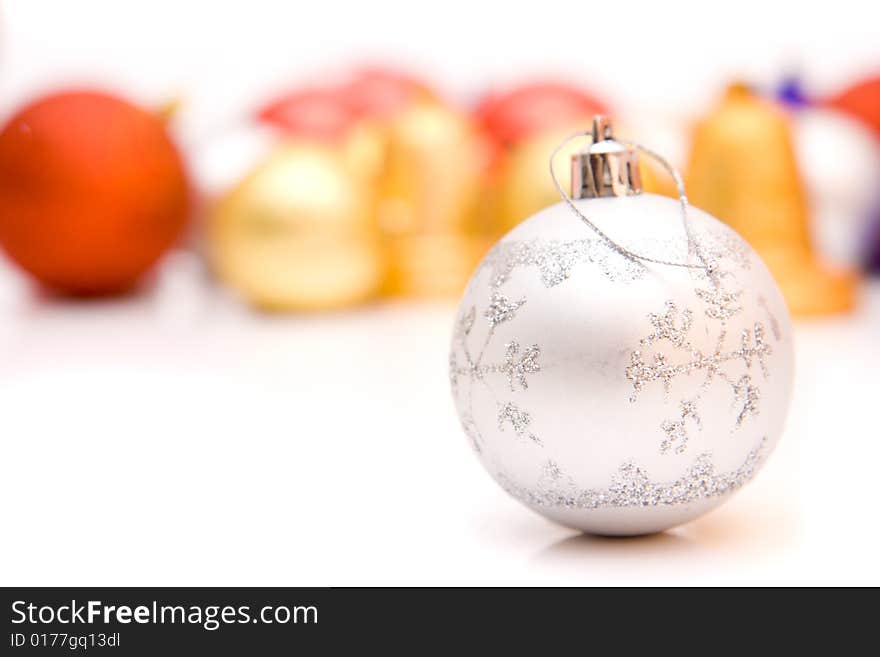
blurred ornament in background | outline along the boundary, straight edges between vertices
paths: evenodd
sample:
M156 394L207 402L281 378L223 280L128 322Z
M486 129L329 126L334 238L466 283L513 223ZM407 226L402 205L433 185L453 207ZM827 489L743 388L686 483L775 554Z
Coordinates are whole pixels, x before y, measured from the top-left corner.
M298 89L274 99L258 110L257 117L259 121L275 126L287 134L320 141L335 141L343 139L357 120L358 116L353 108L345 102L338 90L320 88L316 89Z
M394 69L376 66L359 69L353 72L339 90L348 105L358 116L384 120L392 119L411 105L417 102L439 101L436 93L425 83L410 74Z
M382 176L387 165L388 152L395 122L414 105L433 105L441 103L439 97L426 83L407 73L394 69L375 66L354 70L337 89L338 96L352 112L358 123L348 147L356 157L361 157L358 168L369 171L379 186L378 178Z
M437 94L426 84L414 76L394 69L375 67L358 69L330 88L292 92L274 101L260 112L260 119L280 129L284 138L317 141L342 154L352 174L360 176L375 193L376 224L382 232L387 264L383 289L387 294L427 296L459 292L470 270L485 250L485 241L473 219L477 182L484 157L468 118L440 100Z
M872 212L867 231L863 253L863 262L867 271L873 275L880 274L880 202Z
M821 105L841 112L853 118L871 130L876 139L880 141L880 76L872 76L864 79L838 93L823 100ZM864 238L864 242L860 255L863 263L870 273L880 273L880 201L876 201L870 212ZM878 187L876 180L871 185L872 190L877 191Z
M384 276L385 263L375 222L373 197L368 183L339 150L317 143L291 141L281 146L216 205L208 221L208 251L217 275L254 305L267 310L322 310L342 307L364 301L375 295Z
M258 111L257 120L276 129L283 140L307 141L328 145L340 150L350 164L353 171L361 172L368 180L373 181L378 177L384 164L386 140L377 123L369 119L354 106L338 88L308 88L289 92L273 100Z
M492 218L491 223L496 226L496 237L518 225L522 220L541 209L554 203L558 195L546 175L548 153L567 136L584 125L583 120L560 130L549 130L508 146L500 157L496 160L488 181L486 208ZM559 153L554 160L566 185L567 162L577 148L573 147Z
M824 101L825 105L847 113L866 124L880 139L880 76L866 78Z
M569 162L575 183L567 200L545 208L510 231L492 248L475 272L463 295L453 333L448 368L452 392L463 431L486 470L508 494L549 519L582 531L610 535L635 535L661 531L691 520L719 505L753 478L781 437L793 383L792 326L781 295L766 267L738 234L706 213L663 196L642 192L637 150L613 138L609 121L597 116L590 142Z
M500 92L491 92L479 102L474 112L475 121L490 141L492 159L484 190L483 209L496 229L496 237L512 228L525 218L539 210L558 201L558 194L547 175L547 153L570 134L590 125L593 116L607 111L607 105L591 93L575 85L556 81L534 81ZM674 196L674 184L649 164L641 166L645 190ZM570 175L566 163L576 150L573 146L558 153L557 162L563 184L568 185Z
M847 311L853 307L856 280L854 275L821 262L814 251L811 238L806 193L799 172L788 118L783 110L771 102L757 97L743 84L733 84L722 100L695 128L687 175L688 198L693 204L725 221L744 237L761 256L776 279L793 315L810 315Z
M777 90L777 97L789 111L794 145L798 166L806 187L810 213L812 234L817 252L833 264L853 269L861 267L868 220L872 210L880 200L880 143L868 129L851 117L839 111L812 102L796 76L788 76Z
M475 121L489 142L491 161L484 191L483 209L495 229L495 237L499 236L536 211L558 201L558 196L547 175L547 154L570 133L584 128L594 115L608 111L604 103L578 86L554 80L537 80L500 91L490 92L478 102L473 114ZM559 153L560 171L565 172L567 159L574 151Z
M621 134L638 134L642 143L650 143L655 152L662 152L665 159L679 169L683 169L689 149L689 139L693 118L680 109L670 108L662 104L652 106L640 103L630 107L628 111L618 123ZM643 188L647 192L679 199L675 181L651 158L642 158L639 163Z
M181 235L187 223L190 201L186 169L162 119L118 97L98 91L64 91L40 98L14 115L0 133L0 242L11 258L40 282L61 292L85 295L115 293L131 289Z
M802 79L796 75L790 74L783 77L780 82L775 91L775 96L778 101L789 108L795 109L812 106L813 102L807 95L804 89Z
M429 295L458 293L472 267L485 250L485 241L473 219L477 185L484 156L468 117L440 100L430 87L413 76L389 68L360 68L330 87L295 90L274 100L257 113L260 121L277 129L282 142L319 144L345 161L349 176L357 176L369 192L368 208L381 235L386 262L383 291L396 295Z
M389 271L384 290L389 294L424 296L458 294L476 263L488 247L491 231L481 223L477 214L479 183L487 158L485 149L468 117L454 108L436 101L421 100L413 103L387 123L388 146L386 166L379 189L378 221L386 237L389 256Z
M577 86L557 81L535 81L500 92L490 92L478 104L474 112L475 119L480 127L496 143L503 146L517 144L528 138L553 130L558 130L578 126L582 129L585 121L589 121L592 116L607 110L606 105L600 100Z
M430 86L413 75L392 68L373 67L355 70L339 88L340 95L357 116L373 127L381 138L378 174L374 177L377 194L377 222L383 234L388 263L383 289L388 295L427 296L454 294L459 292L475 262L485 251L485 240L473 218L477 182L483 158L473 129L466 116L441 100Z

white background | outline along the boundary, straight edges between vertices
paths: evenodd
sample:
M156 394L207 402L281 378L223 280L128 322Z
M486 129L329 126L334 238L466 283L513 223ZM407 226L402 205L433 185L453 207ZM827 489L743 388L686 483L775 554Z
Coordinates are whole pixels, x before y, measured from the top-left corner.
M195 258L179 252L165 262L151 291L129 299L75 304L42 297L5 264L0 275L0 584L189 585L732 583L736 584L879 583L877 511L880 288L868 289L858 315L797 324L798 379L788 432L758 479L723 508L675 532L632 541L586 538L550 524L507 498L481 470L459 429L447 388L446 355L453 303L386 304L343 313L283 318L255 315L210 285ZM587 82L628 112L697 113L733 73L771 84L784 67L798 66L818 90L830 90L880 62L876 10L855 2L785 7L747 1L720 8L712 3L645 2L442 3L432 7L406 2L339 3L19 2L2 3L0 61L0 111L58 82L95 81L114 86L149 104L182 94L181 135L194 152L283 82L303 80L363 57L404 59L434 77L451 96L467 101L489 83L551 70Z
M320 79L353 63L399 62L430 77L452 97L466 102L491 85L543 73L580 80L625 112L660 111L695 114L736 74L761 84L774 84L784 70L800 71L817 92L833 91L880 66L879 9L869 0L838 0L833 3L795 3L746 0L723 4L678 0L583 1L547 0L540 3L447 1L430 6L401 0L287 2L260 0L115 2L111 0L54 1L5 0L3 10L0 108L7 108L36 91L56 84L93 81L109 84L146 102L158 103L172 96L182 97L188 137L202 138L288 83Z

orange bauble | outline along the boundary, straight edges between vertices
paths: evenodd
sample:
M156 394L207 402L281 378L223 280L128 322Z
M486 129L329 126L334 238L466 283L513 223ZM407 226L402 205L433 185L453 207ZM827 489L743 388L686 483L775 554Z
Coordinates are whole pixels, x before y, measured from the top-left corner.
M0 132L0 243L14 261L45 285L72 294L97 294L118 292L130 288L180 236L186 224L189 205L187 181L183 163L160 118L116 97L90 91L68 91L44 97L18 112Z

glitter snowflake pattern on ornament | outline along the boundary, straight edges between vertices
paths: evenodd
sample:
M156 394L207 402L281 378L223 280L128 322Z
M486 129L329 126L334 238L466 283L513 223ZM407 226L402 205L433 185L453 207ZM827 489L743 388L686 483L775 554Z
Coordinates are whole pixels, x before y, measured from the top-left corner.
M760 398L760 390L752 384L750 375L743 375L734 386L735 400L742 404L736 420L737 427L741 426L746 415L758 415L758 402Z
M520 354L519 345L515 340L506 345L505 361L500 369L506 373L511 392L515 390L515 384L518 383L522 389L528 389L527 375L539 372L540 368L537 359L540 354L540 348L536 344L529 347Z
M743 295L741 290L732 293L718 288L708 290L704 289L696 289L695 292L697 296L707 304L706 315L711 318L726 321L742 310L742 306L739 303L739 298Z
M488 306L482 314L489 324L489 329L479 352L474 357L469 347L469 338L477 315L475 305L460 316L454 330L454 340L460 348L466 362L460 363L453 349L449 361L449 379L454 394L458 395L459 379L465 378L473 384L477 382L486 384L485 377L491 373L502 373L506 376L510 392L528 389L529 376L542 371L539 363L540 347L534 344L522 350L518 342L514 339L505 345L503 362L484 363L484 357L497 327L515 317L517 311L526 303L525 299L514 301L496 291L491 296ZM499 431L503 431L506 424L511 425L517 438L528 438L532 443L542 446L541 440L526 428L531 422L531 414L512 402L501 402L496 399ZM464 413L463 425L476 450L481 453L480 445L482 438L473 419L472 387L467 398L467 409Z
M504 431L505 425L509 423L513 428L518 438L526 438L540 445L541 441L532 433L528 431L528 427L531 422L531 417L529 413L521 409L514 402L508 402L502 406L498 416L498 427L500 431Z
M569 476L553 461L546 461L535 489L519 485L504 473L498 473L497 478L507 492L521 501L532 506L581 510L594 510L604 508L619 508L672 506L692 503L729 494L740 488L753 478L763 460L766 441L765 436L747 455L743 463L733 470L719 473L709 452L699 455L680 478L665 482L653 482L647 472L633 461L624 462L618 469L609 486L605 488L580 489Z
M449 358L449 379L454 395L459 395L459 382L463 379L484 384L494 397L494 392L486 381L487 374L500 373L505 375L511 393L529 388L529 377L542 371L539 361L541 350L537 343L523 349L515 339L505 345L504 361L485 364L484 359L497 327L514 319L519 309L526 303L526 299L511 299L499 290L509 279L514 270L525 267L536 268L544 287L552 288L566 281L578 265L594 263L609 280L627 283L643 278L647 270L643 264L622 256L600 239L587 238L570 241L551 240L509 241L496 244L481 262L477 272L489 269L489 286L492 291L487 308L481 313L490 326L479 352L471 352L469 341L477 314L474 306L460 315L454 330L454 342L460 349L463 360L454 355ZM541 439L522 428L531 422L532 415L511 402L495 400L499 410L499 428L509 423L518 437L527 437L536 445L542 445ZM474 390L470 388L465 399L466 412L472 420ZM476 446L481 438L470 426L468 436ZM469 285L478 278L474 274Z
M751 375L753 364L757 363L765 379L769 374L765 360L773 351L766 339L764 325L757 321L751 329L742 329L738 348L727 348L727 322L742 311L742 290L727 290L724 283L729 274L720 268L717 260L708 259L698 246L697 254L704 265L702 276L709 284L709 288L697 288L693 291L704 305L703 313L707 319L718 324L715 349L709 354L691 346L689 334L693 326L694 312L688 308L680 310L672 300L665 302L665 312L648 314L651 332L639 342L641 348L633 351L624 373L634 388L629 400L634 403L647 384L659 382L668 398L674 379L697 372L704 373L702 390L719 380L730 388L736 415L733 429L740 429L747 417L759 415L760 390ZM699 410L700 394L691 398L679 400L680 417L664 420L660 426L663 437L660 443L660 452L681 454L686 450L689 438L688 424L702 429ZM737 378L726 369L732 361L741 361L747 372ZM654 350L650 355L643 353L642 349L664 344L671 346L671 353ZM672 359L673 354L681 354L683 358Z
M702 424L695 400L680 401L680 417L675 420L664 420L660 426L666 437L661 441L660 452L665 454L674 447L675 454L684 453L689 439L688 428L688 421L701 430Z
M490 269L489 285L494 289L498 289L507 281L514 270L521 267L537 267L542 283L548 288L555 287L568 279L576 265L592 263L597 264L605 276L612 281L630 282L642 278L647 270L641 263L630 260L609 249L605 243L596 239L583 239L571 241L545 241L536 239L526 242L502 242L493 247L481 263L480 269Z
M517 310L527 302L524 298L514 302L504 295L499 293L494 293L491 298L489 306L484 312L484 316L488 321L491 327L494 327L513 318Z
M675 303L671 301L666 301L666 312L661 314L653 313L649 315L649 320L654 328L653 332L641 340L642 346L647 346L662 340L667 340L677 347L690 347L687 341L688 333L693 323L693 315L689 309L679 313Z

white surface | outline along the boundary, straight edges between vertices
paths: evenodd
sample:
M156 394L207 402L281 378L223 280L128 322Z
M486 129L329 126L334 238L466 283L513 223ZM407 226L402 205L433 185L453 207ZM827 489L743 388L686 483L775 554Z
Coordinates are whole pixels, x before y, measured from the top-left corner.
M797 325L798 378L788 430L758 479L722 508L674 532L643 539L592 539L553 525L506 496L483 471L460 431L448 389L446 358L454 304L385 305L339 314L283 318L253 314L200 281L196 264L181 255L168 262L153 292L125 300L79 304L37 298L9 271L0 276L0 446L0 585L177 585L472 584L880 584L876 486L878 461L880 289L875 285L860 315Z

